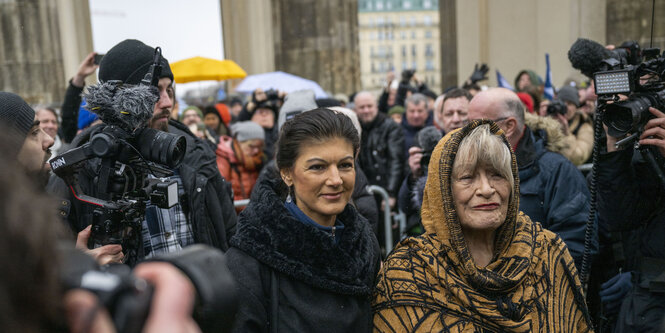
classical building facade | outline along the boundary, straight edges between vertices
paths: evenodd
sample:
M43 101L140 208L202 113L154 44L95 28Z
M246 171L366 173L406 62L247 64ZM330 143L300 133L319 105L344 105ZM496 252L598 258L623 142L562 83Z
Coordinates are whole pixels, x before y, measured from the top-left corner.
M441 58L439 38L439 0L359 0L358 5L358 24L360 57L361 79L363 89L372 90L379 90L385 84L388 72L393 71L398 80L402 71L406 69L415 69L418 79L425 82L435 91L441 91L440 79L441 75Z
M225 56L236 61L250 74L281 70L316 81L328 92L349 94L360 89L380 89L389 70L394 70L397 78L404 68L416 69L418 76L438 92L452 85L459 85L468 77L476 63L487 63L490 67L488 86L496 85L495 69L499 69L510 82L521 69L532 69L541 75L545 74L545 52L550 54L555 83L558 87L569 77L581 76L570 65L566 52L577 37L584 37L603 43L619 44L627 39L638 40L643 47L649 47L652 1L647 0L300 0L220 0ZM61 103L68 80L76 71L80 62L93 49L88 0L0 0L0 90L18 93L31 103ZM653 41L655 47L665 48L665 8L657 3Z

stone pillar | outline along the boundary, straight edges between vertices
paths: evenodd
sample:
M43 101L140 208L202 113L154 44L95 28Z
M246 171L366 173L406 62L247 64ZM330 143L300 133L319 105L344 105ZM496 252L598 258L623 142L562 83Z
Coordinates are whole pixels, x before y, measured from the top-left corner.
M2 42L0 46L0 90L13 92L21 96L29 103L49 103L62 100L64 93L63 83L64 79L60 38L56 0L5 0L0 2L0 34Z
M232 0L221 0L220 5L221 10L225 58L235 61L238 65L246 71L248 75L275 71L274 37L272 14L272 5L270 0L246 0L242 1Z
M60 34L60 39L62 47L62 56L64 75L63 87L66 89L68 82L75 74L78 70L80 64L87 55L93 51L93 46L91 20L91 15L88 0L57 0ZM87 84L92 84L96 82L96 75L94 74L86 78Z
M441 69L441 90L444 90L451 86L456 86L458 83L458 72L457 55L458 51L457 44L457 39L456 0L440 0L439 5L440 21L439 22L441 41L440 39Z
M607 13L607 43L612 44L619 45L624 42L630 40L638 41L641 48L649 48L651 36L652 0L646 0L622 1L614 0L607 0L607 5L606 9ZM661 52L665 49L665 7L661 1L656 1L655 12L655 23L653 31L653 47L660 48Z
M360 89L360 68L358 38L358 15L357 2L353 0L327 0L323 1L307 0L273 0L273 25L275 40L275 61L276 69L316 81L325 90L332 93L340 93L349 94Z

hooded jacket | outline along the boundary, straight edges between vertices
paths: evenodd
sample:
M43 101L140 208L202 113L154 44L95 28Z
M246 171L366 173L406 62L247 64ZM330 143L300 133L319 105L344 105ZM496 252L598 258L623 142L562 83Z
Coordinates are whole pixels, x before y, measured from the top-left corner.
M285 207L283 200L282 179L263 179L255 186L249 206L240 214L237 233L231 240L232 247L227 253L228 267L236 279L241 300L234 327L234 332L267 332L276 328L278 332L368 332L371 328L371 293L380 261L378 243L366 220L360 216L350 203L337 218L344 224L344 231L338 244L330 234L295 218Z
M564 139L567 146L561 153L571 161L575 165L581 165L587 162L591 156L593 150L594 140L594 136L593 121L585 114L579 111L578 111L569 123L569 129L570 133Z
M255 160L240 160L236 154L242 154L234 139L228 136L222 136L215 152L217 166L222 177L232 184L234 196L234 200L238 200L249 199L253 188L257 180L262 164L256 165Z
M584 240L586 224L590 207L590 193L583 175L572 163L559 153L567 148L565 139L557 121L553 119L528 114L525 118L526 129L515 151L518 163L520 180L520 209L534 221L540 222L544 228L554 232L562 238L576 262L578 268L580 267L584 250ZM597 243L593 243L592 253L597 252Z
M532 86L537 87L543 84L543 83L539 76L532 70L523 70L518 73L519 74L515 77L514 84L515 89L518 89L518 83L521 76L525 73L528 75Z
M570 332L586 332L592 329L575 265L563 242L553 233L544 229L518 210L520 196L511 196L505 221L496 231L493 259L486 267L477 267L464 238L452 195L450 180L454 159L461 140L476 127L490 121L474 121L463 128L452 132L439 142L430 160L422 210L423 224L427 233L419 237L407 238L398 245L385 262L379 275L373 305L375 331L384 332ZM512 155L512 172L514 180L514 192L519 193L520 189L516 158ZM503 136L498 126L491 122L491 132ZM504 144L510 146L504 136Z

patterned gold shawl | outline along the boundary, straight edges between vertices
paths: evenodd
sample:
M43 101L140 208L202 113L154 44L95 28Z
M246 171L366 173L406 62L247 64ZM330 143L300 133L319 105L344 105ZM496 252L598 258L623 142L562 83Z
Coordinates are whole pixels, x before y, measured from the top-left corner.
M461 140L479 125L490 122L492 133L501 134L506 145L510 147L498 126L491 121L475 121L461 129L450 133L439 142L432 154L421 214L426 233L419 237L408 238L399 244L387 259L378 277L373 306L375 331L388 332L418 331L423 332L533 332L587 332L592 328L574 262L565 245L558 236L546 230L519 211L519 195L512 195L506 219L496 233L494 259L484 269L476 266L464 239L454 206L450 184L450 177L455 156ZM515 182L515 193L519 194L519 183L516 159L512 153L512 169Z

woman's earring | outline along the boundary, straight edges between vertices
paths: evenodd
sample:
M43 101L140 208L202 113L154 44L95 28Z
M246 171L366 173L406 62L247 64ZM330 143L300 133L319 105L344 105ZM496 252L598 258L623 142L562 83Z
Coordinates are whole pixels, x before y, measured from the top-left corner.
M286 198L286 202L289 203L293 202L292 201L291 195L289 193Z

